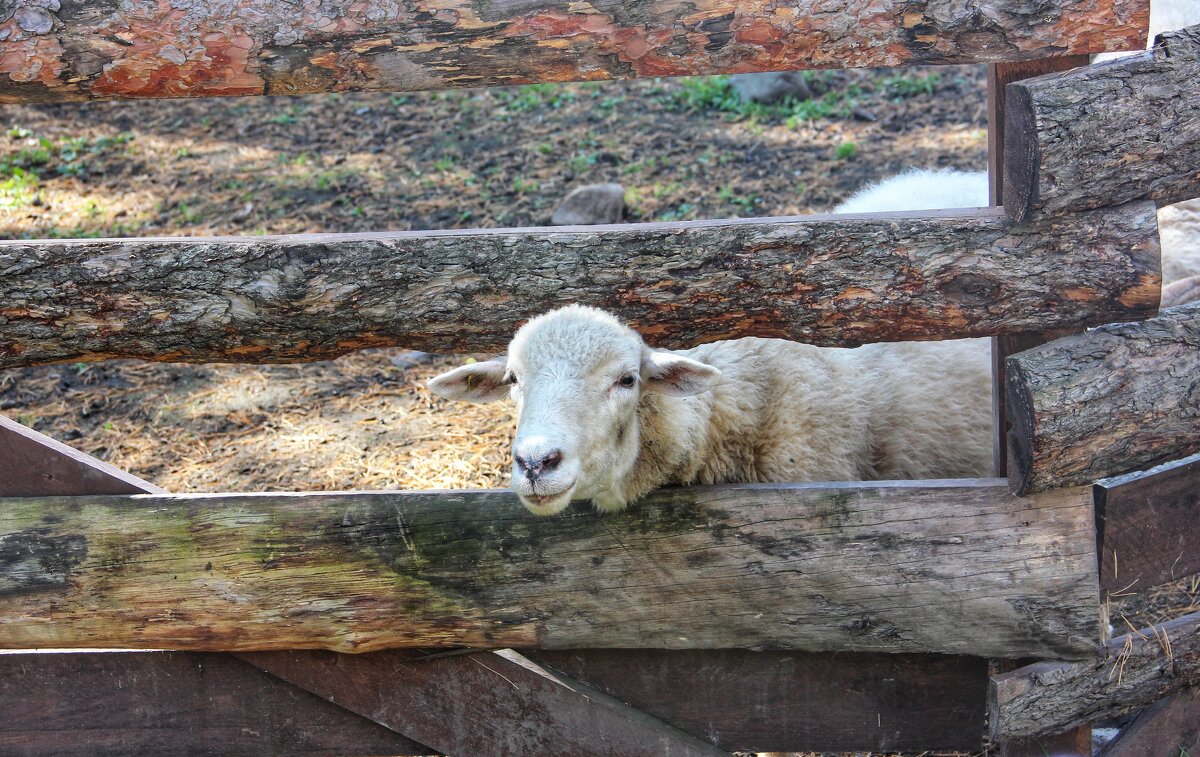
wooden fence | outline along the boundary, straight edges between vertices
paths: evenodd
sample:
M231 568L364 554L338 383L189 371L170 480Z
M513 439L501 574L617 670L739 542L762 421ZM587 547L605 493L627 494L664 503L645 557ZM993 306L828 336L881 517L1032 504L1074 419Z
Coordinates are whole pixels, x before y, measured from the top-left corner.
M16 0L0 25L0 102L426 88L896 63L991 62L993 192L1005 209L568 228L242 238L0 242L0 369L66 360L304 361L392 343L433 350L496 349L528 315L571 300L608 306L667 347L741 335L781 336L823 345L997 335L997 475L993 480L749 485L662 491L615 517L577 510L538 521L502 492L172 495L0 418L0 649L173 649L169 652L0 653L0 752L21 754L294 753L718 754L734 750L964 750L1045 737L1184 691L1148 711L1113 748L1132 753L1197 710L1188 688L1200 684L1200 615L1106 640L1103 593L1137 581L1139 590L1200 568L1200 525L1196 516L1200 326L1195 305L1157 313L1160 283L1155 202L1200 195L1197 29L1167 35L1156 51L1007 85L1014 78L1078 66L1080 54L1143 46L1147 1L1115 0L1100 8L1059 0L1004 11L951 2L803 3L783 8L753 0L585 5L350 2L48 3ZM1037 661L989 677L985 657Z

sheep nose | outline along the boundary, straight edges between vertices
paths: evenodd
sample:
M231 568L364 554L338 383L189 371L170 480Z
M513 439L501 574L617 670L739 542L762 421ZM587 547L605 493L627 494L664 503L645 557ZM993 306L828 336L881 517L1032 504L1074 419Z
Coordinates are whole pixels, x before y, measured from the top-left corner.
M546 472L555 470L562 462L563 456L561 450L555 449L538 458L519 455L514 455L517 466L527 477L533 480Z

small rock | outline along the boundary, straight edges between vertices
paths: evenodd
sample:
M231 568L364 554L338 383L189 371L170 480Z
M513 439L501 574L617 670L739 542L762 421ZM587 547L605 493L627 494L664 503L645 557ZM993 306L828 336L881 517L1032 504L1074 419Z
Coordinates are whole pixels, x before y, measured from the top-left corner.
M390 357L391 364L402 369L408 369L423 364L431 362L435 359L436 355L429 353L418 351L407 351Z
M625 207L623 186L616 183L607 183L581 186L570 192L554 211L551 220L552 225L586 225L619 223L622 219Z
M53 18L43 8L31 7L22 7L15 12L14 18L21 29L32 34L41 35L49 33L53 27Z
M731 77L730 82L740 99L745 102L770 103L790 97L803 101L814 97L814 93L799 71L750 74L739 74Z

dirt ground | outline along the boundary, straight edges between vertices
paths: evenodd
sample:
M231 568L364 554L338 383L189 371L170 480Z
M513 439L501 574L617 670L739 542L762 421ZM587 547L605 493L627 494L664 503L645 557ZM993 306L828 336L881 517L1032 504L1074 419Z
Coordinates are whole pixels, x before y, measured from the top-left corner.
M723 77L559 85L394 96L377 94L6 107L0 139L0 236L12 238L296 233L540 225L574 185L613 181L625 185L629 221L802 214L828 210L858 187L911 166L982 169L987 158L983 67L812 73L813 100L770 106L741 105ZM507 405L449 405L425 392L424 380L458 360L410 361L402 351L368 351L335 361L299 366L198 366L120 362L50 366L0 373L0 412L167 488L178 492L227 491L503 487L511 419Z

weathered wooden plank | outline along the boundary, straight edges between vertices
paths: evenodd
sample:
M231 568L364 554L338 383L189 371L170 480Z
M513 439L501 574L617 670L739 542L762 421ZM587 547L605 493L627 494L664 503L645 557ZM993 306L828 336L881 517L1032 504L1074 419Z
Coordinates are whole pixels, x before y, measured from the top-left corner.
M0 497L21 496L55 496L81 494L113 494L166 493L163 489L95 458L80 452L8 419L0 415Z
M517 326L531 315L576 301L616 311L661 346L686 346L722 338L752 335L782 337L823 345L854 345L875 341L961 337L1148 317L1157 309L1160 284L1157 227L1153 204L1146 203L1013 227L999 209L665 223L593 227L290 236L286 237L23 241L0 242L0 368L56 361L133 357L152 360L271 362L328 359L367 346L399 345L433 352L502 351Z
M614 0L593 4L537 0L448 0L402 4L381 0L286 3L279 0L200 1L170 5L148 0L101 4L69 0L57 3L17 0L6 4L0 36L0 102L232 95L290 94L354 90L415 90L563 81L820 68L994 61L1143 48L1148 24L1148 0L1111 0L1100 6L1075 0L1048 0L1028 7L983 8L945 0L914 4L905 0L801 2L781 6L761 0Z
M1188 757L1200 752L1200 688L1193 688L1158 702L1146 709L1113 740L1102 749L1099 757Z
M1091 482L1200 452L1200 302L1167 309L1156 318L1139 323L1110 324L1011 356L1007 363L1007 396L1011 426L1009 436L1010 484L1019 494Z
M1009 673L993 676L989 688L990 729L993 741L1053 734L1150 704L1175 692L1200 684L1200 612L1112 639L1094 659L1075 662L1039 662Z
M554 519L531 516L509 492L216 495L9 499L0 510L0 647L93 646L238 651L308 648L365 651L396 646L754 648L958 653L997 656L1080 656L1095 648L1100 631L1091 493L1082 488L1021 500L995 479L975 481L746 485L663 490L623 514L597 515L581 504Z
M147 652L143 653L0 654L0 753L7 755L258 755L431 754L433 750L224 654Z
M526 654L645 712L712 741L725 750L743 752L981 750L987 681L986 662L981 658L935 655L876 654L828 654L731 650L530 650Z
M1095 485L1101 590L1105 592L1144 591L1157 585L1200 572L1200 454L1144 471L1102 480Z
M241 654L242 659L298 686L412 736L447 754L578 755L622 757L669 755L716 757L727 752L662 722L587 685L558 675L510 649L422 660L423 653L406 650L391 650L363 655L345 655L329 652L262 652Z
M1149 199L1168 204L1200 196L1200 92L1194 83L1200 78L1200 25L1160 35L1153 50L1065 73L1051 74L1007 86L1004 207L1014 219L1025 220L1035 211L1055 213Z

